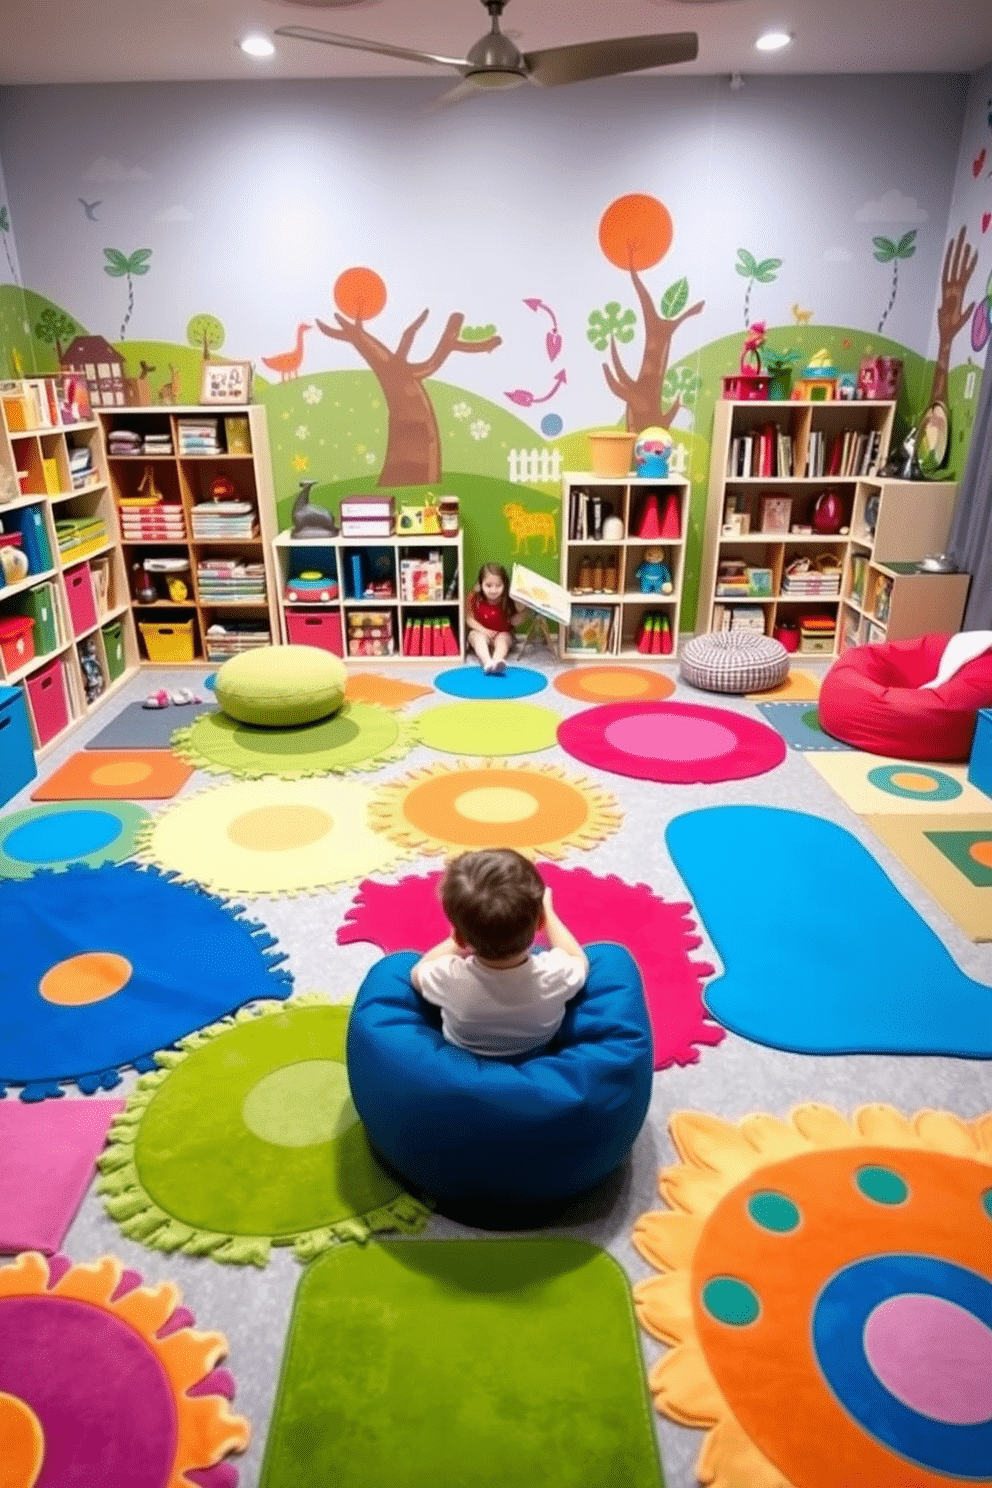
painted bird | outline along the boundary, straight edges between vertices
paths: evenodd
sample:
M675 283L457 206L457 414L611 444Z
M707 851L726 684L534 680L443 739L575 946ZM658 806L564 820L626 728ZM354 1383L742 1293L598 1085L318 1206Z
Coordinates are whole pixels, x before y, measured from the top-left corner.
M83 206L86 217L90 220L96 221L98 220L95 214L97 208L102 204L102 200L88 202L82 198L78 198L79 203Z

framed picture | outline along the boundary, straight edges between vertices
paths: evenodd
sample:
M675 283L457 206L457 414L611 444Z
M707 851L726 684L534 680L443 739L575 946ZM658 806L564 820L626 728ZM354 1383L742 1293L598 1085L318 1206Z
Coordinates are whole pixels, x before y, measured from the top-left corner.
M201 404L248 404L251 400L252 366L250 362L228 362L211 360L204 363L201 383L200 400Z
M762 533L788 533L791 516L792 499L788 497L776 496L765 496L762 502Z

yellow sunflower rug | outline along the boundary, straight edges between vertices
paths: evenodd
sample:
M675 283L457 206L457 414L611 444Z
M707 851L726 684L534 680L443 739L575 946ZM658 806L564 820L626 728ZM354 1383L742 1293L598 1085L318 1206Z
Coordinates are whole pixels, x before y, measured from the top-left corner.
M98 1162L107 1209L127 1237L158 1250L208 1256L226 1263L265 1265L272 1245L292 1245L299 1259L308 1260L343 1240L364 1242L375 1230L421 1230L430 1211L405 1192L374 1158L350 1095L344 1057L348 1008L311 994L283 1003L260 1003L180 1041L179 1047L156 1055L160 1069L143 1077L110 1132L108 1149Z
M141 846L158 866L219 891L258 896L309 891L358 879L389 869L405 854L399 845L371 829L367 819L372 790L355 782L328 778L294 781L274 779L226 784L181 799L145 826Z
M370 824L403 849L431 854L479 848L511 847L530 857L562 858L568 848L593 848L619 828L623 819L614 796L584 777L571 777L556 766L491 760L479 765L460 759L453 764L433 765L376 788L368 810Z
M758 1113L733 1124L703 1113L676 1112L669 1127L682 1163L661 1172L658 1190L668 1209L639 1217L633 1244L661 1274L635 1284L635 1304L642 1327L670 1348L651 1369L650 1385L658 1410L681 1424L709 1430L695 1470L701 1482L724 1488L927 1488L992 1481L992 1113L969 1122L947 1112L923 1111L910 1118L885 1105L862 1106L850 1120L827 1106L808 1103L784 1120Z

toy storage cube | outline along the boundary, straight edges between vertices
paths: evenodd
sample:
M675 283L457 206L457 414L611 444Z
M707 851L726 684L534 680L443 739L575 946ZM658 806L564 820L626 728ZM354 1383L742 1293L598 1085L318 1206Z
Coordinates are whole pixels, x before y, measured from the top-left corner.
M0 685L0 805L4 805L24 786L34 779L37 773L25 700L20 688Z
M35 656L41 657L56 650L58 639L54 607L55 601L53 585L50 581L39 585L20 598L19 605L20 612L33 621L33 635Z
M304 644L327 650L343 658L344 653L340 615L338 611L294 610L286 613L287 632L291 644Z
M992 797L992 709L983 709L979 711L967 773L967 780L988 796Z
M108 677L110 683L120 677L125 669L125 655L122 619L118 619L104 626L102 630Z
M84 563L66 571L64 575L72 627L75 635L79 636L96 626L98 618L89 565Z
M25 680L31 713L39 748L49 742L67 727L69 722L69 710L62 661L58 658Z
M35 654L34 635L34 621L30 616L16 615L5 615L0 620L0 651L5 669L9 673L16 671L34 658Z
M154 661L192 661L194 657L194 643L193 626L195 622L191 619L183 622L178 621L168 624L139 623L139 629L143 638L149 660Z

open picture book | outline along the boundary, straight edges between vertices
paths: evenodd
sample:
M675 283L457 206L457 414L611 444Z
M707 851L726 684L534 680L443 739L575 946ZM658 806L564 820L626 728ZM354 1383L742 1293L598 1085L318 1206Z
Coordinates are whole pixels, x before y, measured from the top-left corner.
M515 562L512 568L510 588L509 592L511 599L545 617L564 624L568 623L571 613L571 599L567 590L555 582Z

